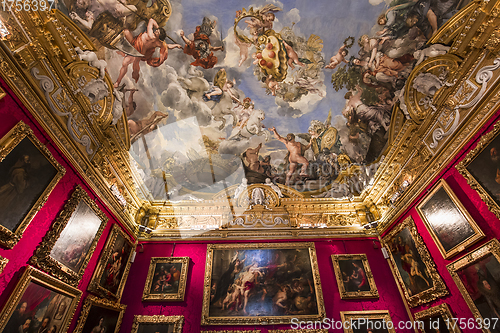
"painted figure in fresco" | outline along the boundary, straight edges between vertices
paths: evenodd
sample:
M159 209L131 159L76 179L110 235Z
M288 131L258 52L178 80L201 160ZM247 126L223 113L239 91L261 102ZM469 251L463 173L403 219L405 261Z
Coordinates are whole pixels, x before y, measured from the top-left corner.
M223 117L230 114L233 118L233 127L235 127L237 123L237 118L234 110L233 109L233 102L239 103L239 100L236 92L234 89L236 82L234 79L232 81L228 80L226 71L223 67L215 76L213 85L211 89L203 95L203 100L206 102L215 102L211 107L211 111L214 121L220 121L222 122L218 130L222 130L225 126L227 120Z
M255 148L248 148L242 155L247 165L248 169L258 172L262 173L265 171L264 170L259 160L259 151L262 147L262 143L261 143Z
M311 146L311 142L306 146L299 142L295 141L295 135L291 133L287 134L286 138L281 137L276 130L274 126L269 130L274 133L276 139L285 144L288 151L289 170L286 176L286 185L288 185L299 164L302 164L301 170L299 176L307 177L308 175L306 171L309 165L309 161L303 156L305 151Z
M335 69L337 65L338 65L343 62L348 63L348 61L344 58L348 55L348 51L346 47L346 44L343 44L339 49L336 55L332 56L328 65L325 66L325 69Z
M194 33L194 40L190 40L185 36L184 31L180 30L180 36L186 44L184 48L184 53L192 56L196 59L191 65L209 69L214 67L218 60L216 56L214 56L213 51L223 51L224 47L222 46L215 47L211 45L210 37L216 25L216 21L212 22L206 17L204 17L202 25L196 27L196 31Z
M159 111L155 111L149 118L140 120L135 120L129 119L128 122L129 130L132 142L138 139L139 135L144 135L151 132L156 129L159 122L168 117L168 114Z
M124 57L117 81L115 82L114 87L117 88L120 84L127 71L130 64L132 64L133 68L132 78L137 82L139 78L140 64L141 61L145 61L149 65L153 67L158 67L168 58L168 50L177 48L182 49L182 46L178 44L167 44L164 40L166 37L166 33L164 29L159 27L156 21L151 18L148 23L146 32L141 33L134 37L128 29L123 30L124 38L140 53L144 55L142 57L138 57L121 53ZM152 57L158 47L160 50L160 57Z

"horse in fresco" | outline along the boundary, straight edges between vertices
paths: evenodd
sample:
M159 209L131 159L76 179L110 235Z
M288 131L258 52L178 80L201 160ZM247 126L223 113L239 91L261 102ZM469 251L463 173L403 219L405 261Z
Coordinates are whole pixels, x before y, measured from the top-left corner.
M264 130L264 126L263 126L262 122L265 118L265 113L261 110L254 110L250 116L245 126L241 127L234 127L231 134L227 140L236 140L238 141L243 139L246 140L255 135L261 136L264 135L267 142L269 140L269 132Z

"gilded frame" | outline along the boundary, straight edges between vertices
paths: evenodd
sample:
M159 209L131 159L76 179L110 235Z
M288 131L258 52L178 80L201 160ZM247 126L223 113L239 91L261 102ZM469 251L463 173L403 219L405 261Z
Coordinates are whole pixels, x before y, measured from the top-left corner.
M293 318L298 318L301 320L322 320L326 314L324 304L316 254L314 242L304 242L302 243L260 243L240 244L236 243L230 244L207 244L207 252L204 285L203 303L201 325L250 325L259 324L263 325L284 324L289 324ZM318 314L310 315L265 316L243 317L209 317L210 299L210 295L212 283L212 273L214 254L214 250L248 250L251 249L307 249L309 256L316 298Z
M99 208L82 187L78 185L67 202L57 218L53 223L51 228L44 237L43 241L37 248L30 262L46 272L51 274L65 282L73 286L77 286L83 275L86 267L96 247L108 220L106 216ZM89 248L81 266L77 273L51 256L51 252L60 236L75 212L80 202L83 201L101 221L100 225Z
M118 224L114 224L108 238L90 283L89 282L88 290L95 293L100 296L106 298L111 298L118 301L120 300L130 269L132 256L135 251L136 244ZM118 236L122 237L124 241L130 245L131 249L129 254L125 261L125 267L117 290L114 294L100 285L101 278L105 272L106 266L111 257Z
M332 262L341 299L349 299L372 298L378 298L379 294L377 288L375 284L374 278L370 268L366 254L332 254L331 257ZM342 271L339 262L342 260L361 260L363 265L363 266L370 289L371 290L365 291L347 291L344 284L342 277Z
M190 259L189 257L153 257L151 259L142 298L143 301L183 301L184 299L186 287L188 270ZM180 276L179 285L177 293L172 293L156 294L150 293L153 282L155 270L157 264L173 264L178 263L182 264L180 272Z
M415 321L420 321L437 316L441 316L445 322L447 319L449 323L453 323L453 316L447 304L445 303L440 304L440 305L432 307L422 311L415 313L414 316ZM456 325L447 325L451 333L461 333L457 322ZM425 333L424 329L419 328L419 332Z
M351 322L359 319L376 320L383 320L386 322L392 322L390 314L388 310L369 310L367 311L341 311L340 314L342 323L351 323ZM353 333L354 331L350 325L344 325L344 333ZM393 324L391 327L387 327L388 333L396 333L395 329Z
M284 330L269 330L268 333L328 333L328 330L326 329L288 329Z
M490 255L493 255L500 264L500 242L496 239L492 239L472 252L447 265L447 268L451 275L454 281L473 314L474 318L483 320L482 316L459 276L457 272L462 269L470 266ZM490 330L483 328L482 332L490 332Z
M470 150L464 158L455 166L458 171L466 180L470 187L478 193L481 199L487 206L490 211L495 214L498 219L500 219L500 205L474 177L467 168L483 151L491 143L495 140L500 132L500 121L497 121L494 125L493 129L487 133L481 136L479 141L474 148Z
M86 298L79 317L76 328L74 329L73 333L82 333L84 327L89 315L91 308L95 305L99 307L114 310L119 313L117 322L116 327L114 332L107 332L110 333L118 333L122 322L124 313L126 309L127 305L124 305L117 303L112 302L106 299L101 299L92 295L90 295Z
M56 174L32 206L28 210L26 215L14 231L12 231L0 224L0 245L10 249L14 247L20 239L22 235L37 213L44 205L53 189L65 173L64 167L57 162L48 149L38 139L30 128L24 122L20 121L4 136L0 140L0 163L20 144L23 139L28 138L31 142L45 158L56 170Z
M447 259L454 257L456 255L485 237L485 235L476 223L470 214L463 205L449 186L444 179L441 179L431 192L418 204L417 211L424 223L444 258ZM422 208L425 204L431 200L435 193L441 189L441 187L452 201L456 208L462 215L469 225L473 230L476 233L447 251L445 249L438 237L431 224L428 220Z
M9 261L10 260L1 256L0 257L0 274L2 273Z
M382 244L388 251L390 259L390 267L398 283L400 284L407 302L410 307L415 307L419 305L424 304L448 294L448 290L437 270L435 265L425 244L417 229L412 217L408 216L404 221L397 225L382 238ZM392 241L403 229L408 229L412 239L425 267L427 268L429 275L433 283L433 287L430 288L411 296L399 271L389 245Z
M176 316L152 315L154 316L135 315L131 331L131 333L137 333L139 328L140 324L173 324L174 328L173 333L182 333L182 329L184 322L184 316L180 315Z
M66 313L62 320L62 324L59 328L59 332L66 332L68 329L75 312L77 306L81 297L82 292L81 291L58 280L57 279L30 266L27 266L14 290L0 313L0 331L3 331L14 311L29 285L33 283L56 292L72 299L69 305Z

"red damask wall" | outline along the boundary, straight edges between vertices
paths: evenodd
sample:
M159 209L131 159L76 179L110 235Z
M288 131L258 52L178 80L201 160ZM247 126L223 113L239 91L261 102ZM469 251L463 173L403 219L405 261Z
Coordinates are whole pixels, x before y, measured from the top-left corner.
M476 146L479 139L483 134L492 130L494 123L500 119L500 112L497 112L477 134L473 137L447 166L420 195L404 213L396 220L395 225L403 221L409 216L413 218L416 224L418 230L425 242L441 276L443 279L449 291L449 295L430 303L412 309L413 313L444 303L448 304L454 318L473 318L472 313L452 278L446 267L450 263L473 251L485 243L494 238L500 238L500 225L499 221L493 213L489 211L487 206L481 199L476 191L471 189L466 180L457 170L455 166L463 159L468 152ZM449 185L458 198L484 233L486 237L480 241L449 260L444 259L421 218L416 209L417 205L422 201L425 196L440 179L444 179ZM462 332L481 332L480 330L466 329Z
M200 326L201 319L207 243L179 243L175 244L169 243L152 242L144 244L144 253L137 253L136 259L131 268L131 273L125 287L125 292L122 298L122 303L127 305L127 311L122 326L122 332L130 332L133 320L133 315L185 315L185 322L183 332L192 333L202 330L259 329L264 333L271 329L288 329L291 325L259 326ZM396 326L401 321L408 321L408 316L389 267L381 252L379 244L376 240L377 250L373 245L373 239L349 239L347 240L314 240L327 317L340 321L340 311L383 310L389 310L393 321ZM169 257L172 253L172 248L174 257L187 256L191 258L184 302L142 302L141 299L151 257ZM351 300L341 300L338 289L330 256L334 254L357 254L366 253L380 295L379 299ZM398 332L410 332L410 330L398 330ZM338 333L343 330L330 330Z
M44 206L35 216L18 243L11 250L0 247L0 255L10 260L0 278L0 309L5 304L28 263L36 248L50 228L51 225L77 185L80 184L92 198L96 196L72 167L46 133L5 84L1 79L0 86L7 92L7 96L0 100L0 137L2 137L20 121L26 123L33 131L35 135L49 150L54 157L66 170L65 174L55 187ZM96 202L101 210L106 214L109 220L99 241L95 251L79 284L78 289L82 290L83 294L70 327L70 332L75 327L83 302L87 294L86 290L108 235L113 224L118 223L114 217L101 202L98 198Z

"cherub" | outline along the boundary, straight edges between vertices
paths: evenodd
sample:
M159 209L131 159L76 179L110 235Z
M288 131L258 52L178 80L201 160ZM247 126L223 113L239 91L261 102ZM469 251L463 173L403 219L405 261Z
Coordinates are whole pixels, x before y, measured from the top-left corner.
M90 30L91 30L93 24L95 20L93 12L89 10L88 9L85 13L85 20L80 17L77 13L73 11L69 13L69 15L72 20L77 22L81 24L85 29Z
M338 65L342 62L348 63L348 61L344 58L348 55L348 51L345 44L343 44L339 49L336 55L335 55L330 58L330 63L324 67L327 69L335 69L337 65Z
M270 89L272 96L276 96L276 90L280 88L280 84L279 83L272 75L268 75L267 77L262 78L262 82L266 84L266 86Z

